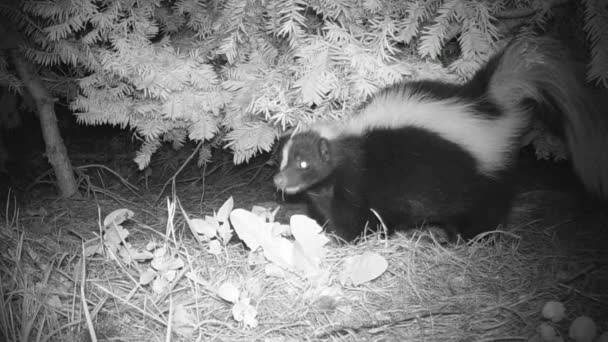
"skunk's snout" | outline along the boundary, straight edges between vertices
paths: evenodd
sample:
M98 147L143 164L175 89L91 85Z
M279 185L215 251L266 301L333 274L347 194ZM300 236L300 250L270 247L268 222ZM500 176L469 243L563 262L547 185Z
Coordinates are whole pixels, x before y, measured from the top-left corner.
M277 188L282 190L286 188L287 184L287 179L283 173L277 173L273 178L274 183Z

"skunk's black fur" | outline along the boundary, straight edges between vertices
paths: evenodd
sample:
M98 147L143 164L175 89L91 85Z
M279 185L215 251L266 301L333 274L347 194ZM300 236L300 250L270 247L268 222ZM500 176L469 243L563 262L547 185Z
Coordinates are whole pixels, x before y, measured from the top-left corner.
M605 197L608 193L608 153L604 152L608 145L608 121L594 95L585 86L580 64L571 56L563 53L566 46L550 38L522 39L513 42L495 56L466 84L451 84L438 81L404 82L384 89L362 105L357 114L345 122L337 124L319 124L295 131L282 146L280 172L273 178L276 186L287 193L306 192L312 213L321 224L328 220L328 228L344 239L351 240L362 233L366 223L377 223L375 211L389 230L410 229L426 223L443 227L452 238L459 234L466 239L484 231L495 229L508 214L514 194L514 156L519 148L519 140L534 118L544 121L567 141L574 167L583 182L591 192Z
M308 150L328 148L326 152L305 156L298 155L296 148L292 148L294 160L306 158L311 166L308 173L316 175L328 175L322 182L307 188L307 195L311 201L313 217L324 224L324 218L329 220L329 229L345 240L351 240L361 233L367 221L373 224L379 222L369 208L374 208L389 230L412 228L425 223L443 226L453 239L459 233L465 238L469 238L489 227L496 226L508 211L513 188L508 180L511 176L504 170L495 178L479 174L476 163L467 151L431 132L413 127L373 130L364 136L351 136L328 141L320 137L312 137L312 133L293 136L294 147L300 142L313 143ZM281 183L290 179L289 175L282 181L280 174L274 179L280 187L290 185ZM300 179L301 184L310 181ZM385 148L392 145L397 148Z

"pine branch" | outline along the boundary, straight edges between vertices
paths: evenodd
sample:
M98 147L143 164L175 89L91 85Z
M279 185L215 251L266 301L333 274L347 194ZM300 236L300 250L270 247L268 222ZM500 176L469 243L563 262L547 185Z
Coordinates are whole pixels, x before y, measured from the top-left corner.
M464 6L460 0L449 0L444 3L438 11L438 15L433 25L425 30L421 38L419 47L418 48L418 53L422 56L428 56L435 59L440 53L445 38L446 38L450 24L457 16L460 16Z
M406 6L406 17L403 23L403 28L398 35L398 40L405 42L403 43L409 44L412 39L418 35L419 31L419 24L427 17L426 6L426 1L410 1Z
M590 81L608 88L608 10L601 0L584 0L585 8L585 16L586 22L584 28L587 32L587 36L591 43L591 62L588 71L588 78Z

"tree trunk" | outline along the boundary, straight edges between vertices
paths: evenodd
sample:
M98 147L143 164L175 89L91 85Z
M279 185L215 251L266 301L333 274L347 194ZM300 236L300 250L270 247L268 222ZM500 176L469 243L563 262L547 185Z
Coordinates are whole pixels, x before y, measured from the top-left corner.
M60 194L63 197L69 197L73 195L77 192L77 184L67 150L60 133L54 108L54 99L44 86L37 72L32 65L24 57L20 55L17 49L10 49L10 56L19 77L33 98L37 109L43 136L46 148L46 156L52 166L55 173Z

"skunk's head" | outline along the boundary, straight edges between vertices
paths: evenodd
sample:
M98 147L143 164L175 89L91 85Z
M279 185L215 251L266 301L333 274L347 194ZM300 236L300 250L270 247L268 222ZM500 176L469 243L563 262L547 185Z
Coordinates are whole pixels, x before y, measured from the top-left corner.
M274 182L277 188L289 194L294 194L305 190L329 177L332 171L332 158L331 154L330 141L314 131L307 131L297 133L285 138L282 143L282 148L279 149L280 170L274 177Z

